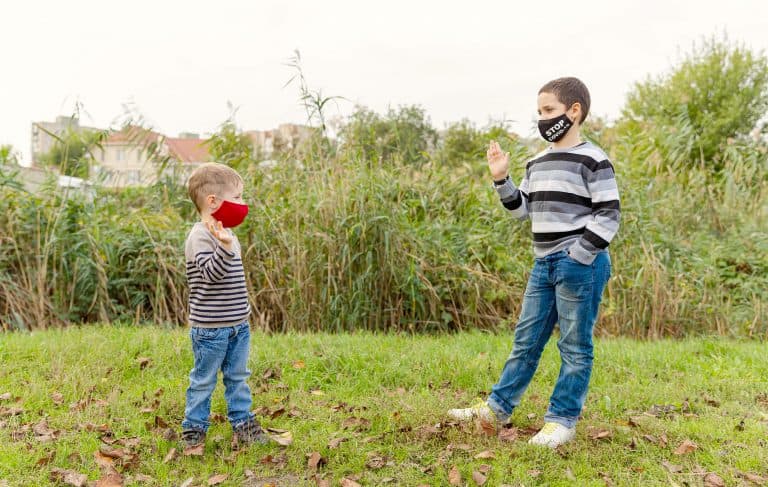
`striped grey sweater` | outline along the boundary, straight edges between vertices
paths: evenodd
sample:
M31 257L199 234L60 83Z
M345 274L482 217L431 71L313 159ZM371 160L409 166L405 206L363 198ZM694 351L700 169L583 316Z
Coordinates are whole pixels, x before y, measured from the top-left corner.
M191 326L211 328L233 326L248 320L250 309L243 265L241 259L241 247L234 233L233 251L229 251L220 246L217 239L209 232L204 223L198 221L191 229L185 244L186 270L189 287L189 321Z
M527 163L525 175L518 189L509 178L494 184L504 206L518 219L531 218L535 257L542 257L566 249L572 258L584 264L591 264L598 252L607 248L618 229L620 217L619 195L613 166L604 152L588 141L573 147L561 150L550 148L541 153Z

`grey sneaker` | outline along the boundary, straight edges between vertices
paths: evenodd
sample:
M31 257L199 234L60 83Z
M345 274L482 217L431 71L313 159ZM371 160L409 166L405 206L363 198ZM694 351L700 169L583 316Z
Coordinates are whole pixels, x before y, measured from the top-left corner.
M204 442L206 436L206 432L200 429L186 429L182 431L182 439L186 448L193 447Z
M253 443L264 444L269 443L269 438L255 418L253 418L237 425L234 429L235 439L238 445L242 445L245 446Z

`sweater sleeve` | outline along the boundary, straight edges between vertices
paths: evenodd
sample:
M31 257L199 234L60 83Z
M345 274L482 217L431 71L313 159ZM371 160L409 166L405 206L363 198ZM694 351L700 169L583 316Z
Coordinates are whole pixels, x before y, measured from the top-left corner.
M591 264L598 252L607 248L609 244L618 231L620 219L620 205L619 194L614 169L611 163L607 159L598 163L594 171L587 171L586 182L592 204L592 215L580 239L570 247L569 252L574 259L585 264Z
M494 187L499 195L501 201L504 207L516 218L522 220L528 218L528 175L526 170L526 174L521 182L520 187L516 187L508 176L501 184L495 182Z
M232 262L237 256L236 252L227 250L218 244L218 241L206 232L193 232L190 236L187 245L186 254L188 263L193 263L199 272L202 279L207 282L217 282L226 277L229 272Z

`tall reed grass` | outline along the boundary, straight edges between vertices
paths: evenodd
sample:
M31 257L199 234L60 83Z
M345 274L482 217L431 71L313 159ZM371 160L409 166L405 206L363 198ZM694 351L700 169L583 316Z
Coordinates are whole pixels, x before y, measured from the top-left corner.
M449 161L436 157L417 167L378 158L361 159L358 153L317 141L287 153L276 167L266 170L247 160L240 163L252 209L246 223L237 229L244 251L255 326L269 332L367 330L423 333L469 329L497 330L515 323L532 259L529 224L511 220L491 189L483 160ZM718 178L695 165L682 172L653 169L659 154L640 133L602 142L615 160L622 195L623 217L619 234L611 246L614 271L605 295L597 333L648 338L702 334L768 337L768 175L766 155L747 147L729 146L724 156L726 170ZM99 189L93 199L50 185L31 195L6 179L0 190L0 321L4 330L37 329L93 322L185 324L187 288L184 275L183 240L196 216L183 187L167 179L150 187L118 191ZM526 150L511 146L520 161ZM519 179L523 163L513 169Z

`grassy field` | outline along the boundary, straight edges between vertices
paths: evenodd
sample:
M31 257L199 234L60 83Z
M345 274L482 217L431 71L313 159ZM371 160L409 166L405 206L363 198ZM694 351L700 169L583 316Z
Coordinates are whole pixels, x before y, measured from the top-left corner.
M90 326L25 334L0 334L0 485L49 485L56 477L77 485L85 482L75 472L103 485L350 485L479 485L742 485L768 483L768 363L765 343L716 339L645 342L622 339L598 340L591 391L575 442L555 452L528 445L526 440L540 425L559 365L554 340L549 344L536 377L509 427L499 436L488 434L482 425L458 425L447 422L443 411L483 396L494 381L511 347L512 335L472 334L425 336L355 334L253 335L251 363L254 404L268 427L290 431L293 441L289 446L268 445L233 451L221 384L213 397L213 422L203 456L186 455L175 436L183 414L184 392L192 359L187 333L179 329Z

